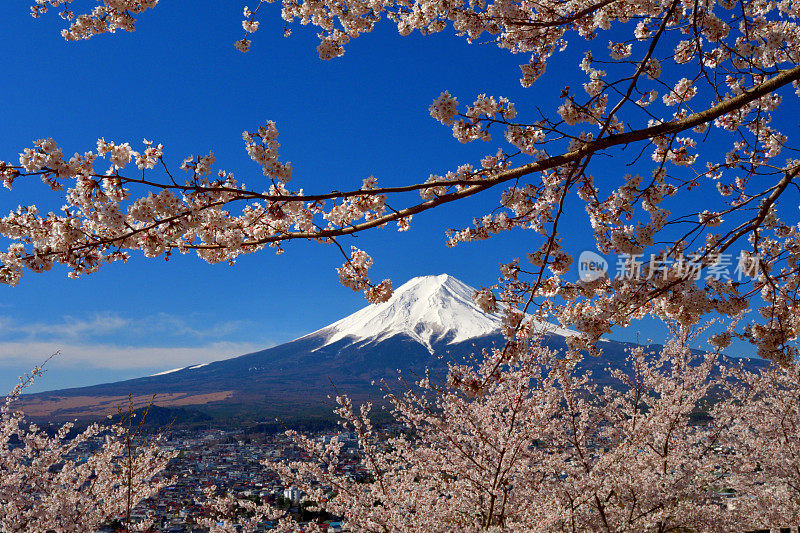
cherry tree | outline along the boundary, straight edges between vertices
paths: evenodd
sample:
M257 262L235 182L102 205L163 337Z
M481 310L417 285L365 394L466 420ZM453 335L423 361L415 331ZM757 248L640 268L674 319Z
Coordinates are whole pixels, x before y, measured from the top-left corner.
M800 366L795 362L785 368L773 367L759 374L741 374L736 387L731 389L731 400L721 405L738 430L727 437L732 440L724 445L726 449L736 453L729 454L730 486L748 497L735 500L737 511L748 517L751 525L756 524L784 527L789 524L796 524L800 517L800 458L796 437L800 428L800 418L798 398L800 391Z
M506 344L470 367L452 366L445 384L423 380L403 394L389 392L396 418L413 429L413 436L378 442L366 411L355 411L343 397L340 413L356 431L375 483L353 484L335 474L337 449L296 438L319 458L317 464L280 466L282 473L362 531L437 530L452 522L467 530L593 529L614 530L726 529L796 519L796 427L798 307L798 161L784 119L797 109L800 45L797 2L638 0L507 1L281 1L283 20L318 28L320 59L341 57L347 44L387 20L403 35L451 30L469 42L489 43L525 57L520 82L531 89L548 79L547 64L571 44L587 50L555 102L515 103L499 95L456 96L445 90L430 105L431 117L452 130L455 140L490 144L483 159L387 188L371 176L356 190L307 193L292 183L292 164L280 159L277 127L272 121L243 133L244 148L263 174L246 186L210 154L186 157L179 169L166 165L163 145L146 140L141 147L103 139L70 158L53 138L38 140L0 168L6 188L23 179L40 178L55 191L66 190L66 203L61 212L42 213L26 205L0 219L0 233L12 242L0 256L0 281L16 285L26 272L43 272L61 263L74 278L140 251L148 258L190 252L209 262L230 261L270 246L280 253L288 241L304 239L337 246L346 260L338 270L341 282L376 303L391 297L391 281L372 282L368 252L345 245L347 236L393 224L407 230L414 215L476 195L488 200L470 227L450 231L446 241L451 246L519 228L532 232L516 259L504 258L499 283L480 289L475 299L486 311L503 313ZM657 354L631 353L632 373L616 370L617 387L598 389L580 368L580 359L602 351L602 336L650 316L673 326L676 338ZM35 18L55 9L66 22L63 38L77 40L134 28L138 16L157 8L156 0L36 0L31 11ZM564 219L582 213L599 253L619 255L624 275L568 279L575 252L564 242ZM774 364L762 375L737 374L716 363L716 354L738 338ZM576 329L563 354L545 349L530 317ZM255 46L264 1L244 9L239 52ZM687 351L690 329L710 318L718 321L706 356ZM715 494L727 485L743 492L738 509L723 509ZM715 275L734 255L741 277ZM689 415L703 405L714 421L698 426ZM609 156L631 171L610 173L598 161ZM333 486L332 498L320 491Z
M403 392L389 392L394 418L409 431L387 439L370 424L367 405L356 411L347 398L338 397L344 426L356 432L370 483L357 482L337 470L343 443L335 441L325 445L294 434L295 439L315 461L272 464L286 480L304 489L310 501L324 501L325 508L347 517L349 526L357 531L661 531L702 529L725 531L751 524L749 514L728 511L719 495L730 474L730 456L714 451L736 437L731 414L714 411L714 423L695 425L691 421L699 403L714 389L729 386L717 369L716 355L692 353L679 336L656 354L646 355L642 347L629 353L630 371L614 370L615 386L598 387L585 372L576 372L580 354L565 355L534 344L504 370L501 379L493 379L492 353L478 367L450 365L450 385L443 387L428 377ZM483 394L469 394L470 383L489 381Z
M347 397L337 396L343 429L355 432L367 479L355 480L339 467L344 458L342 443L334 438L328 445L291 431L294 442L308 453L310 461L263 462L280 473L286 483L302 488L308 500L344 517L353 531L738 531L784 527L798 520L798 395L800 391L796 362L787 369L776 365L758 374L733 365L720 363L718 353L704 353L687 348L696 332L674 325L672 339L660 349L635 348L630 350L625 368L612 369L612 384L600 387L580 364L584 356L578 351L561 352L542 347L542 338L533 332L530 345L498 371L496 358L507 359L498 347L474 365L449 365L447 384L427 376L398 390L384 383L393 418L403 430L392 434L372 426L369 404L356 408ZM531 332L530 322L520 331Z
M149 438L142 433L142 425L133 420L135 414L132 409L123 413L120 422L105 424L95 423L73 436L74 423L65 423L52 435L27 420L18 404L22 391L43 373L41 367L36 367L5 398L0 411L0 528L7 533L30 533L93 531L103 524L121 518L129 531L146 530L150 525L146 520L132 525L131 510L140 501L157 494L170 480L161 474L176 453L162 449L160 437Z

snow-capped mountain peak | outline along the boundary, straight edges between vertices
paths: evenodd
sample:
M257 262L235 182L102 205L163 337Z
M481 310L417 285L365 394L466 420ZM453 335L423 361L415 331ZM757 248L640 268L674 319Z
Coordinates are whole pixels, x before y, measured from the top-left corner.
M450 275L444 274L436 276L423 276L413 278L395 290L393 296L386 302L369 306L312 334L326 337L325 346L349 337L355 342L367 339L378 341L400 334L405 334L431 350L434 343L445 340L449 343L455 343L497 332L501 325L501 317L484 313L472 300L475 290Z
M433 344L442 342L453 344L488 335L500 333L503 318L498 314L489 314L480 309L473 301L475 289L447 274L414 277L395 290L393 296L386 302L368 306L328 326L303 337L323 338L325 343L318 348L349 338L352 344L364 341L379 342L397 335L405 335L425 346L433 354ZM551 324L536 322L543 330L563 336L574 335L578 333Z

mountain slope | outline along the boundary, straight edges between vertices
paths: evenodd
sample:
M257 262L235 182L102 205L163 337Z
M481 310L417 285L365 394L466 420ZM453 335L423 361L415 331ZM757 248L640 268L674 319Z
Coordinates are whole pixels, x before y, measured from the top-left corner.
M147 405L156 394L156 404L164 406L202 406L205 410L225 416L252 419L294 416L325 416L331 412L329 396L336 390L346 393L358 401L380 396L380 390L371 383L380 379L395 380L399 369L406 376L422 375L427 367L444 375L445 361L460 361L484 348L503 345L504 340L500 333L501 317L482 312L472 301L473 289L453 277L444 274L414 278L398 288L392 298L383 304L371 305L330 325L283 345L217 362L191 366L146 377L114 383L48 392L24 397L24 408L30 416L50 419L95 418L112 413L131 396L135 407ZM607 367L624 366L625 352L631 344L608 341L603 343L604 357L587 359L586 364L600 381L607 373ZM565 337L575 333L549 324L538 324L551 332L548 343L555 349L565 349Z

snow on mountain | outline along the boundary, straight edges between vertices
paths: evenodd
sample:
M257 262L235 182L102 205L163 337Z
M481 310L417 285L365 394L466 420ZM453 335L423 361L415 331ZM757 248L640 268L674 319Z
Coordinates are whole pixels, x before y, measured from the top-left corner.
M395 290L393 296L386 302L369 306L305 337L324 337L326 346L349 337L354 343L366 340L377 342L403 333L425 346L432 352L434 343L443 341L452 344L499 332L502 322L500 315L484 313L473 301L474 289L455 278L446 274L435 276L423 276L413 278ZM560 335L571 335L575 332L547 324L542 324L547 330Z
M181 367L160 372L150 375L150 377L156 376L160 376L169 374L183 370L192 370L201 368L206 366L211 363L204 363L202 364L192 365L184 367Z
M150 377L156 376L160 376L169 374L180 371L188 367L180 367L178 368L172 369L160 372L150 375Z

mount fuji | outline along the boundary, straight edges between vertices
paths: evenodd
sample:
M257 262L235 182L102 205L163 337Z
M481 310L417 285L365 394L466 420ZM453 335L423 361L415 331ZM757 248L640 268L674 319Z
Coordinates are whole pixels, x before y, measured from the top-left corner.
M435 276L426 276L413 278L398 288L387 302L367 307L341 320L301 338L325 338L324 347L346 339L350 341L345 347L361 343L374 344L398 336L404 336L424 346L432 354L443 345L454 345L470 340L498 334L502 323L500 315L484 313L473 301L474 289L455 278L446 274ZM563 336L577 333L550 324L537 323L544 329Z
M501 328L500 316L485 314L471 301L475 290L447 274L436 276L416 277L399 287L387 302L366 307L328 326L301 338L322 338L326 340L321 348L347 339L346 347L361 343L378 343L399 335L404 336L424 346L429 352L434 353L433 346L442 343L453 344L495 333Z
M415 277L398 288L387 302L368 306L334 323L290 342L268 349L213 363L194 365L146 377L113 383L55 391L24 396L24 409L29 416L54 420L78 418L90 419L117 412L117 406L127 401L130 393L136 406L145 406L156 394L155 405L196 409L232 420L250 421L262 419L309 417L325 418L331 415L331 402L327 397L336 391L346 393L356 401L381 398L380 389L371 383L381 379L396 380L398 369L406 376L422 375L426 368L443 375L447 361L460 361L484 348L503 345L500 316L484 313L473 301L474 289L450 275ZM604 356L588 363L596 377L608 372L606 367L624 364L625 351L632 344L608 341L603 344ZM566 347L565 337L576 333L544 322L536 324L550 334L548 344L555 349Z

